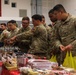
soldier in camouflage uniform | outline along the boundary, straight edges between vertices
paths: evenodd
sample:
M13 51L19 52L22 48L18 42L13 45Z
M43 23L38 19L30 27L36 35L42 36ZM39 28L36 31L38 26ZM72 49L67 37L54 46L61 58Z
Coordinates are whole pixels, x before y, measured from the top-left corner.
M11 21L7 21L9 22L7 23L9 27L10 31L9 37L6 39L5 38L5 42L4 40L6 46L12 46L16 43L12 44L10 42L10 45L8 41L11 40L9 39L16 35L19 29L17 26L17 24L15 20L9 20Z
M4 42L4 39L7 39L9 37L10 33L7 29L7 27L5 23L1 23L1 28L3 31L0 36L0 41Z
M10 20L9 22L8 20L8 25L10 28L10 34L9 38L13 37L14 36L18 33L19 27L18 29L17 24L15 20Z
M34 27L32 31L33 33L33 35L31 47L30 49L31 53L42 56L46 56L47 58L47 52L48 54L47 47L47 31L43 24L42 23L42 17L39 15L33 15L32 17L32 21L34 25Z
M18 34L29 31L30 29L31 31L31 29L30 25L29 27L30 21L29 17L23 17L22 20L22 26L19 30L17 34Z
M27 32L31 30L31 29L30 25L29 27L30 21L29 17L23 17L22 20L22 26L19 30L17 34L17 35L21 35L22 33ZM27 52L29 49L30 42L29 38L26 40L21 38L18 42L18 46L23 52L27 53Z
M52 53L55 54L53 42L54 37L52 36L53 34L54 26L56 25L57 21L56 17L53 12L53 9L51 9L48 13L48 15L50 19L50 22L51 20L52 24L50 24L51 31L49 35L49 41L50 39L49 46L49 50L51 51L51 55Z
M60 49L61 51L61 57L62 55L61 60L62 60L61 63L63 63L65 57L66 51L67 50L71 50L71 51L74 57L75 55L76 57L76 18L66 12L65 8L60 4L57 5L53 8L54 12L54 13L56 16L59 21L60 19L60 23L55 29L55 34L56 40L54 42L55 47Z
M17 36L16 36L10 40L15 40L16 38L17 41L21 39L22 38L26 39L31 37L32 39L29 51L27 52L33 54L40 56L46 56L47 58L47 51L48 53L47 48L47 31L45 27L44 26L41 21L42 21L42 19L40 15L33 15L32 17L32 21L34 25L33 29L32 30Z
M49 35L49 41L50 39L49 44L49 52L51 56L54 55L55 55L58 63L60 62L59 58L60 52L60 50L55 47L54 44L55 37L54 34L54 27L58 26L59 22L54 14L53 9L51 9L48 13L49 18L50 18L51 23L52 22L50 25L51 31Z
M2 23L0 24L2 32L0 35L0 46L4 46L4 40L8 38L10 34L10 33L7 29L7 27L5 23Z
M47 25L46 25L45 21L45 17L42 15L41 14L42 18L42 22L47 31L47 37L48 49L48 58L51 58L51 49L49 49L50 47L50 35L52 32L52 27L51 27Z

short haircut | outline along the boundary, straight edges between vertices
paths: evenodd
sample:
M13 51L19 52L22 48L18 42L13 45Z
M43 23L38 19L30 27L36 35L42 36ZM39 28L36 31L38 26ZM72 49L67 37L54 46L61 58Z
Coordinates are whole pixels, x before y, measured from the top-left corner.
M6 26L6 23L1 23L0 25L2 25Z
M28 20L30 23L30 21L29 17L23 17L22 20Z
M32 19L38 20L42 21L42 19L41 15L37 14L36 14L32 16Z
M18 26L15 20L11 20L7 22L7 24L10 23L15 24L17 28Z
M51 9L48 13L48 14L52 13L53 15L53 9Z
M15 20L12 20L8 21L8 23L16 23L16 21Z
M55 6L54 5L53 11L57 10L55 11L61 11L66 12L65 8L62 6L64 5L58 4Z

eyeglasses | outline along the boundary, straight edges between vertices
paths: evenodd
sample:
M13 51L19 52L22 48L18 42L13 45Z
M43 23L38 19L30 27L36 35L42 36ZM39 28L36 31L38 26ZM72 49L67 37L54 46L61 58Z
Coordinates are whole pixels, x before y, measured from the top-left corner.
M28 24L28 22L22 22L22 24Z

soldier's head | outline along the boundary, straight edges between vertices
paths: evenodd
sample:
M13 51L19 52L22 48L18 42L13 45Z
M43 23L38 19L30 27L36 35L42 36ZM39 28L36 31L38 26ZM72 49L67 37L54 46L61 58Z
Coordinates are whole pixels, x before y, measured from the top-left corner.
M62 20L63 18L67 16L67 13L64 7L62 6L64 5L58 4L56 6L55 5L53 9L55 16L56 14L56 16L58 20Z
M15 20L10 20L10 22L9 20L7 24L10 30L14 30L17 26L17 24Z
M45 24L45 19L44 15L41 15L42 19L42 24L44 24L45 26L46 22Z
M48 15L50 19L50 21L55 22L57 21L57 19L53 11L53 9L51 9L48 13Z
M38 26L38 25L42 24L42 19L41 15L37 14L36 14L32 16L32 22L34 26Z
M6 24L5 23L1 23L0 26L1 30L5 30L6 28Z
M23 17L22 20L22 27L26 28L27 27L29 26L30 21L29 17Z

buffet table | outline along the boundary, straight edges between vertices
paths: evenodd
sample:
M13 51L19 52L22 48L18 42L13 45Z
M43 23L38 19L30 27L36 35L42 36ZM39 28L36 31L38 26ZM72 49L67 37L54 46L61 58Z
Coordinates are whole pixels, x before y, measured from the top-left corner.
M27 59L27 56L22 56L24 55L17 57L17 62L18 68L17 70L11 70L3 67L3 65L4 65L2 61L0 61L0 75L76 75L76 71L74 69L68 68L58 67L58 63L56 62L52 62L48 60L44 59L36 59L32 57L31 59ZM16 61L15 59L12 61Z

